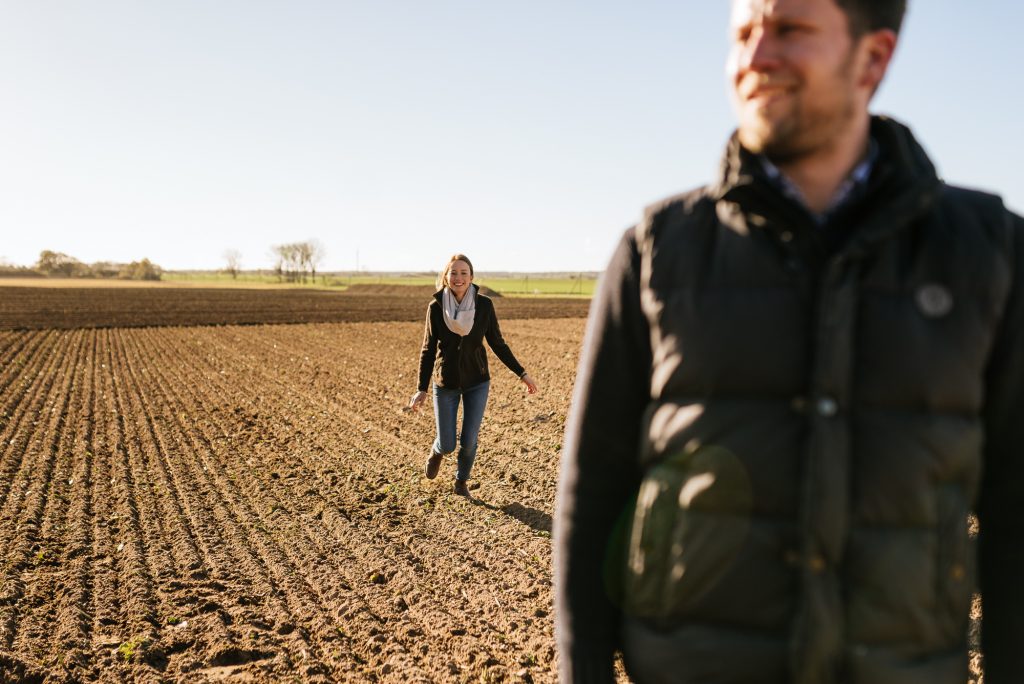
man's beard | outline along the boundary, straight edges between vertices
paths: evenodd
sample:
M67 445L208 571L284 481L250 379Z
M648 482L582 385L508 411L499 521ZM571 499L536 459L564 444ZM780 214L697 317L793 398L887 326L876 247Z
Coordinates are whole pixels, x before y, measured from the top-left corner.
M784 164L804 158L833 145L839 137L847 131L856 111L851 76L853 65L853 51L836 72L836 88L829 94L834 95L825 103L799 99L799 93L795 94L791 109L783 118L773 121L760 119L747 126L741 126L740 141L751 152L765 155L775 163Z
M825 110L813 106L805 108L798 103L792 117L782 122L773 129L766 132L769 134L761 140L760 149L756 151L765 155L775 163L786 164L812 155L817 152L830 147L848 130L848 125L853 118L855 109L851 98L844 98L836 107Z

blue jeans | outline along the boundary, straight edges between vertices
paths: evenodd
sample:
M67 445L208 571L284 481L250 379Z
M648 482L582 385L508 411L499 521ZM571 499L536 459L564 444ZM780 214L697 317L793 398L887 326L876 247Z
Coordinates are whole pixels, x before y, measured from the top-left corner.
M461 480L468 480L475 459L478 443L478 435L481 426L489 390L489 380L471 387L463 389L451 389L433 385L433 397L437 434L433 447L434 453L447 454L455 450L457 435L457 417L460 398L463 405L462 431L458 436L459 447L456 477Z

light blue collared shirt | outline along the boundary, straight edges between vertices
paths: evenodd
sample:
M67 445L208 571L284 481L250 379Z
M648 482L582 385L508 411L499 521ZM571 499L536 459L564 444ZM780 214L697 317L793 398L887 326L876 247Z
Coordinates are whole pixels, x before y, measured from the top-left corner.
M805 208L819 226L824 225L833 213L853 197L854 191L866 185L877 159L879 152L878 146L874 139L869 139L869 148L866 156L840 185L826 210L819 214L810 210L801 192L794 182L790 179L773 163L764 155L758 155L763 169L770 180L774 182L784 195L795 201L801 206Z

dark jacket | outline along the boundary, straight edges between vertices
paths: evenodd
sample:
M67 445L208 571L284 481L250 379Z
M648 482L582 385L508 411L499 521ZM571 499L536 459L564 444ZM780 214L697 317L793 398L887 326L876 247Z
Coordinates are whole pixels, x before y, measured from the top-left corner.
M962 684L966 681L968 618L977 569L984 601L985 684L1007 684L1024 676L1024 223L995 197L944 185L908 129L888 119L874 119L871 132L881 151L863 196L821 226L762 177L759 163L732 140L717 184L654 205L620 243L593 304L566 437L555 523L556 626L564 682L611 682L613 651L623 650L629 673L639 682L798 684ZM968 512L981 518L977 551L968 532Z
M502 337L492 300L488 297L477 292L474 322L469 334L463 337L451 331L443 320L442 291L436 292L427 309L425 329L420 359L418 390L428 391L432 376L435 384L447 388L468 388L489 380L488 360L483 344L484 338L498 357L512 372L521 377L525 372Z

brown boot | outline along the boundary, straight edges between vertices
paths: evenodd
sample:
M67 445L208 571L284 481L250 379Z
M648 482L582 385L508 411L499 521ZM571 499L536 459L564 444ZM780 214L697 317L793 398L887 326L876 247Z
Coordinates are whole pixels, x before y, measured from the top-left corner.
M461 496L470 497L467 481L456 478L454 486L454 493Z
M434 479L438 474L442 458L442 454L436 453L433 450L425 465L425 476L429 479Z

